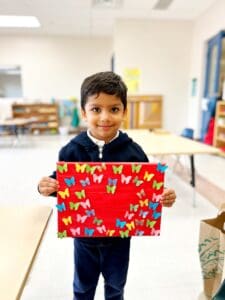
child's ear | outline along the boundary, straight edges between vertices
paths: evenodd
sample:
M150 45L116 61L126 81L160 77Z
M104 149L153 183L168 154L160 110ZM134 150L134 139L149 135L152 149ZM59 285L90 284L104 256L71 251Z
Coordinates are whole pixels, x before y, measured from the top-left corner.
M86 121L86 114L85 110L81 109L81 116L84 121Z

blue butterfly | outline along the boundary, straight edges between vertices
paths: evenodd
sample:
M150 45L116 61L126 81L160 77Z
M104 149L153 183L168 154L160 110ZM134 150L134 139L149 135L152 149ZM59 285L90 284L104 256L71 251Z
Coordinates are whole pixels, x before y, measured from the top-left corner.
M117 179L114 179L108 178L108 185L115 186L117 183Z
M90 185L90 180L87 176L86 179L82 180L80 180L81 185L84 187L88 185Z
M167 165L164 165L159 162L157 165L157 171L162 172L160 173L164 173L168 167Z
M65 178L64 181L65 182L67 186L72 187L70 186L75 185L75 179L73 175L71 178Z
M145 231L136 230L135 235L138 236L143 236L144 232Z
M154 219L158 219L161 215L161 213L154 211L153 213L153 217Z
M95 210L93 209L91 210L86 210L86 214L88 217L93 216L95 216Z
M88 236L92 236L94 232L94 229L85 228L84 231L85 235Z
M57 204L56 206L59 212L60 211L61 212L66 210L65 204L63 201L61 204Z
M145 211L141 210L139 214L140 217L145 218L146 218L149 212L147 211Z
M126 223L125 221L121 221L120 219L116 219L116 227L123 228L125 227Z
M155 210L156 210L157 206L158 208L159 202L149 202L149 208Z

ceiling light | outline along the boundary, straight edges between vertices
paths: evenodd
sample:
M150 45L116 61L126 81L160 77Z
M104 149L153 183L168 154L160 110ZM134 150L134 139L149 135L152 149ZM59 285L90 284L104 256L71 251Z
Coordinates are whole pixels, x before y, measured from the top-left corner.
M107 8L116 9L121 8L123 4L123 0L92 0L92 6L95 8Z
M158 1L153 8L153 9L158 10L164 10L168 9L168 8L172 3L173 0L158 0Z
M32 16L14 16L0 15L0 27L21 27L19 28L26 27L31 27L33 28L40 27L40 23L36 17Z

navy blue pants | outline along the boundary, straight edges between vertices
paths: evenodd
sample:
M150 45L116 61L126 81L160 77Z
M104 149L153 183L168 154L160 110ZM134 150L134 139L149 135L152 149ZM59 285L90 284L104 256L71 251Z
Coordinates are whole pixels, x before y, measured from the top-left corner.
M130 242L130 238L118 238L74 238L74 260L75 264L73 288L74 292L74 300L93 300L99 277L102 273L104 280L104 288L105 300L123 300L124 288L126 281L129 262Z

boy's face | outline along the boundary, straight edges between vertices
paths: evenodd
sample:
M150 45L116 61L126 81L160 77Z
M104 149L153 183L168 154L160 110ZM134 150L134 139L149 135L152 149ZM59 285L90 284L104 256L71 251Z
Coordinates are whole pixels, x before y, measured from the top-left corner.
M95 95L89 96L84 110L82 110L82 115L84 119L87 123L88 128L92 136L99 140L103 140L107 143L114 138L124 119L125 115L124 107L122 102L119 98L114 95L104 94L106 93L100 93L99 95Z

